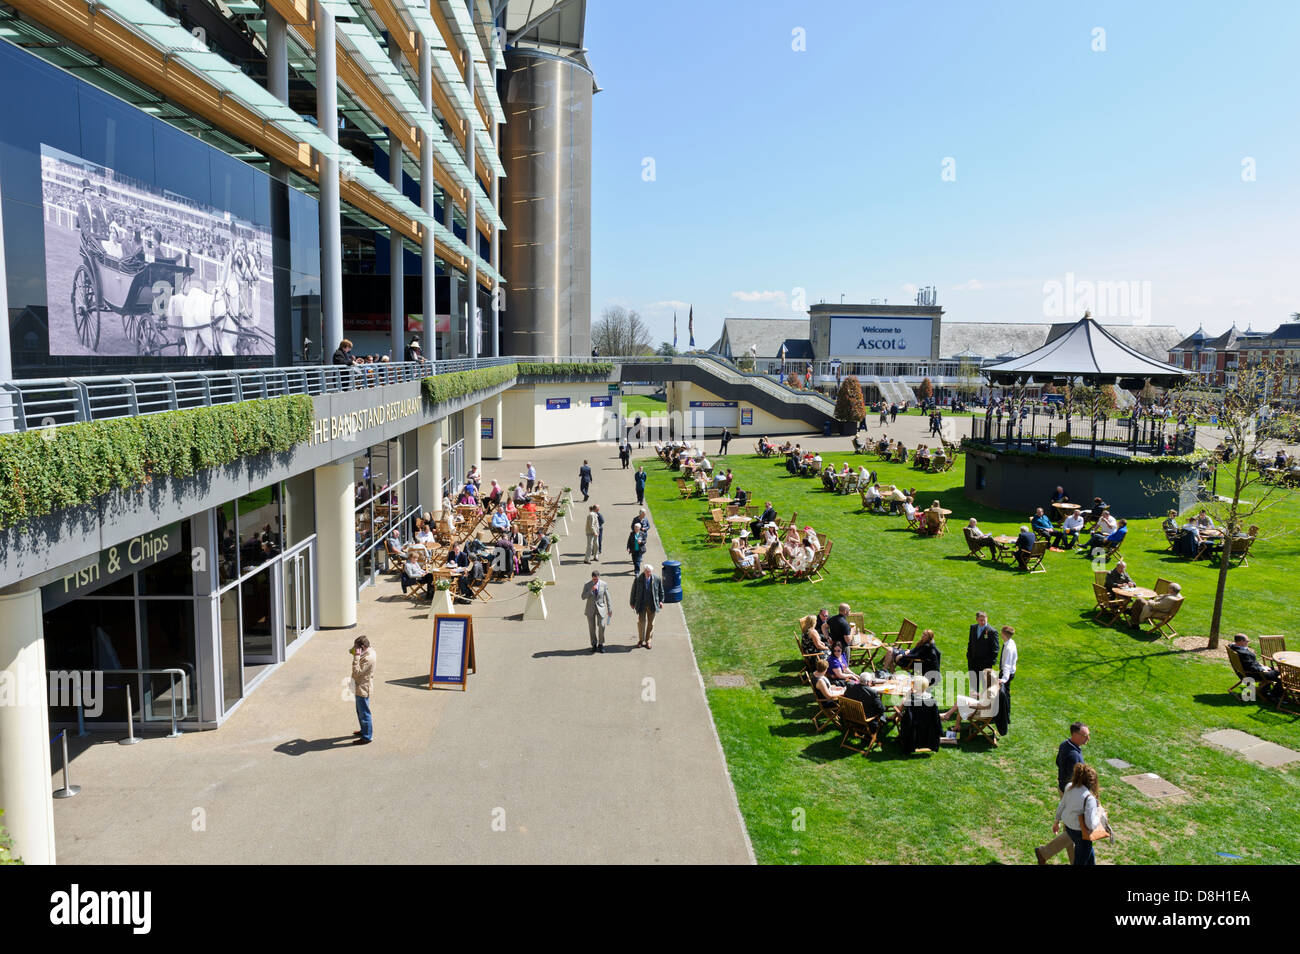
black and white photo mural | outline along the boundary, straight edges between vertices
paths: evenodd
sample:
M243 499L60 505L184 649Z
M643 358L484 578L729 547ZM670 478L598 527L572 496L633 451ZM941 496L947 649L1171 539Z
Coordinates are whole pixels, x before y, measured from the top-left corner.
M275 328L270 231L224 211L118 173L110 168L41 144L41 169L50 355L180 357L275 355Z

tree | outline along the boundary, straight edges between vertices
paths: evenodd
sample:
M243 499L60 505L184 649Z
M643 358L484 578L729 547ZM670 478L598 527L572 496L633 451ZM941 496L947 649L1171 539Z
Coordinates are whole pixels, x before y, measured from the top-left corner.
M851 375L843 379L839 389L834 416L838 421L857 423L866 417L866 407L859 381L855 376Z
M591 337L593 347L603 356L638 355L650 347L650 336L648 328L635 310L630 311L618 305L608 306L603 310L600 319L592 326Z
M925 401L929 399L933 396L933 385L929 377L924 377L918 388L918 396L921 401Z
M658 356L669 357L673 357L677 356L679 352L670 342L663 341L655 352Z
M1263 470L1253 466L1256 453L1269 438L1267 428L1256 426L1261 417L1267 416L1270 395L1284 393L1280 390L1286 375L1286 364L1278 357L1268 357L1237 374L1234 384L1225 390L1218 417L1223 443L1230 453L1217 456L1215 482L1216 496L1204 506L1224 533L1224 553L1220 560L1209 633L1209 649L1218 648L1230 562L1228 556L1232 541L1261 514L1282 502L1278 482L1265 482ZM1203 394L1188 385L1169 392L1170 406L1176 415L1188 413L1203 401ZM1294 527L1278 527L1272 535L1293 532Z
M969 357L962 357L959 361L957 372L957 391L964 398L972 398L978 394L981 382L978 362Z

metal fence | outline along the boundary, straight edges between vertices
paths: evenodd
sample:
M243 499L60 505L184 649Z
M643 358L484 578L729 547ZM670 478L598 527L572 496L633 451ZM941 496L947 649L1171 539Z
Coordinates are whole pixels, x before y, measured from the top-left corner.
M298 366L279 368L33 379L0 383L0 432L21 431L47 427L296 394L317 395L420 380L428 376L522 362L536 364L606 363L621 364L703 364L724 380L751 385L785 402L803 400L832 415L834 403L818 393L787 387L759 373L743 372L716 355L699 354L690 356L618 356L593 358L586 356L509 356L429 362L392 362L347 366Z
M1151 455L1188 454L1195 449L1195 427L1179 428L1171 422L1151 417L1090 420L1086 417L1076 417L1068 421L1062 417L1049 418L1034 414L1021 417L1010 415L1004 418L989 416L971 418L971 441L997 449L1050 453L1065 456L1097 457L1098 453L1130 456L1142 453ZM1071 435L1068 443L1060 440L1062 432Z

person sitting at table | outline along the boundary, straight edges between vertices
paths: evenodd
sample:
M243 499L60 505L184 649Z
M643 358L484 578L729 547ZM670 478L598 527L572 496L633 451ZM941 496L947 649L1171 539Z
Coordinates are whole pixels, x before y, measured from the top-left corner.
M883 491L883 499L888 502L890 512L896 514L903 512L903 505L906 503L908 495L899 487L895 485L891 485L888 489Z
M1028 569L1028 562L1036 542L1036 537L1028 525L1022 525L1015 541L1013 553L1021 570Z
M385 549L388 556L391 560L398 564L404 559L404 551L400 543L400 536L398 531L395 527L385 539Z
M818 552L821 548L821 541L811 525L806 525L803 529L803 545L814 553Z
M921 514L922 522L921 531L929 535L938 535L946 528L946 516L938 500L934 500L929 508Z
M1051 497L1049 502L1052 504L1069 502L1069 498L1066 494L1062 486L1057 486Z
M1205 509L1201 509L1197 515L1196 520L1198 529L1202 531L1215 529L1215 523Z
M761 545L766 552L770 554L774 545L779 547L780 541L780 536L775 522L767 522L761 526Z
M516 520L519 511L512 497L506 497L503 509L506 515L512 523Z
M852 438L853 454L858 454L863 452L864 447L856 432L855 433Z
M493 512L490 523L491 528L496 531L508 531L511 522L507 513L502 508L497 508Z
M1049 517L1045 514L1043 507L1038 507L1035 512L1031 520L1030 524L1036 535L1040 536L1045 539L1049 539L1054 530L1053 525Z
M434 542L434 535L428 522L422 517L416 518L414 538L414 542L426 546Z
M1107 549L1113 551L1117 549L1122 545L1127 533L1127 519L1121 518L1118 522L1116 528L1102 539L1099 544L1089 544L1103 546Z
M1273 464L1274 467L1280 470L1286 468L1288 461L1287 456L1283 450L1279 449L1276 453Z
M750 533L748 529L743 529L732 543L730 550L738 566L749 568L756 566L756 557L750 552L749 545Z
M1239 658L1244 675L1265 687L1265 695L1274 695L1280 691L1279 670L1275 668L1266 668L1259 662L1255 653L1249 646L1248 637L1243 633L1237 633L1226 649L1230 652L1235 652Z
M883 661L883 668L891 672L900 667L918 672L928 678L937 677L940 672L941 654L935 642L935 635L933 629L926 629L920 635L912 648L902 652L897 652L892 648L887 651Z
M1128 608L1129 622L1131 626L1138 627L1152 618L1167 618L1183 600L1180 584L1171 583L1168 593L1158 595L1151 599L1146 599L1141 597L1135 598Z
M407 559L402 568L400 582L402 593L405 594L410 587L423 585L428 587L433 581L433 573L425 571L423 567L413 559Z
M1108 595L1114 598L1116 587L1130 587L1134 585L1133 581L1127 573L1127 565L1125 560L1120 559L1112 569L1105 575L1104 587Z
M479 466L476 464L471 466L467 473L466 482L474 486L476 491L482 482L482 475Z
M855 683L860 681L860 677L852 671L849 664L847 647L844 642L838 641L832 644L831 653L827 661L829 666L831 681L839 685L845 685L849 683Z
M1167 516L1162 523L1162 531L1169 537L1175 536L1178 532L1178 526L1177 521L1178 511L1174 509L1167 510Z
M521 479L514 488L511 495L516 506L522 505L528 498L528 492L525 485L525 481Z
M834 713L838 710L838 698L846 693L843 685L837 685L830 677L828 660L820 657L815 664L815 669L812 679L812 688L819 704L824 712Z
M978 525L977 518L971 517L963 531L975 552L987 546L991 558L996 557L996 547L992 535L981 530Z
M751 523L751 530L754 534L758 534L768 523L775 523L777 517L777 513L771 500L767 500L765 503L764 511Z
M476 506L477 502L473 489L473 484L466 484L462 490L457 500L457 506Z
M974 715L991 716L996 714L1001 686L1000 676L992 669L984 669L979 675L979 685L984 686L977 696L957 695L953 706L941 714L940 718L945 721L956 719L956 727L959 731L964 720L970 720Z
M873 476L870 470L864 465L859 467L857 475L858 481L858 487L860 490L868 487L873 481Z
M1079 535L1084 523L1084 517L1077 511L1070 511L1064 519L1061 529L1056 531L1052 536L1051 545L1054 550L1072 548L1077 544Z
M900 463L904 463L907 461L908 457L906 446L901 441L897 444L896 451L896 461Z
M818 654L824 659L828 659L830 655L830 649L818 627L818 617L814 615L809 615L801 618L799 623L801 632L800 643L802 653L806 655Z
M909 523L918 519L919 512L913 503L912 497L906 496L903 501L903 514Z
M833 464L828 464L820 471L820 476L824 489L834 492L836 484L835 477L835 472Z
M486 500L486 506L492 509L497 508L501 501L503 491L497 480L493 479Z
M1090 549L1102 545L1107 537L1117 529L1118 523L1108 509L1102 510L1098 516L1094 526L1089 540L1086 545Z
M1193 516L1189 514L1186 523L1180 528L1178 537L1174 548L1176 553L1188 559L1195 559L1201 554L1203 542L1199 529Z
M871 483L863 492L862 498L865 507L875 512L880 512L883 508L883 496L878 483Z
M913 466L924 470L928 465L930 458L930 453L928 445L920 445L915 454L913 460Z

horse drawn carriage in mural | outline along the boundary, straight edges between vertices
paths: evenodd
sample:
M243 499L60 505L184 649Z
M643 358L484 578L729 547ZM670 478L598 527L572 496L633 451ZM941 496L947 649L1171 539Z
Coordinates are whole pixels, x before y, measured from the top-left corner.
M257 280L241 281L237 268L226 267L211 289L203 288L201 282L191 280L194 269L174 259L159 256L149 260L141 250L123 258L109 254L97 239L83 235L80 248L81 262L73 278L71 298L76 334L81 344L93 352L99 352L102 312L120 315L125 339L134 344L136 355L157 357L174 348L176 356L227 355L242 356L273 352L273 340L257 327L252 302Z

